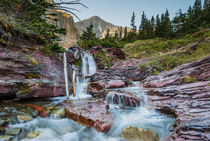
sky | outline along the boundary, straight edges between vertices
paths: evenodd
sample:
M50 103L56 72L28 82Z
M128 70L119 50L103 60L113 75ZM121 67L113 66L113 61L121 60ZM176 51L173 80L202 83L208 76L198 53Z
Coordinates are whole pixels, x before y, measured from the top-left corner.
M124 26L130 26L130 22L131 18L133 12L135 12L136 18L136 25L139 26L142 13L144 11L147 17L151 19L151 16L156 16L157 14L161 14L166 11L167 8L169 11L170 16L172 19L180 8L184 12L186 12L190 5L193 6L195 0L82 0L80 1L88 7L89 8L85 8L80 6L73 6L76 8L81 12L76 12L76 13L80 18L82 20L86 19L93 16L98 16L105 20L106 21L110 22L115 25ZM74 18L77 23L78 19Z

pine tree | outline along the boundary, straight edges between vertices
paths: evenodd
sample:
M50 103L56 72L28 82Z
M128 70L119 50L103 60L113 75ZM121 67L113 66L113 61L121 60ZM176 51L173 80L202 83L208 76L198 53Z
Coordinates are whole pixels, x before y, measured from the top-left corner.
M123 35L122 31L123 33L123 28L121 26L119 29L119 38L122 39L122 33Z
M116 29L114 36L115 39L118 39L119 37L117 30Z
M133 30L133 32L136 32L135 20L135 16L136 18L134 11L131 19L131 26Z
M172 29L176 32L185 32L183 30L183 26L186 21L186 14L183 14L181 9L179 9L179 10L176 14L176 15L173 20L174 27L173 28L175 29Z
M141 23L139 29L139 33L140 31L139 35L139 39L146 39L146 33L147 35L146 27L146 23L147 21L146 16L143 10L143 13L141 17Z
M201 18L202 20L202 9L201 0L195 0L195 2L193 8L193 21L196 26L196 29L198 29L202 22Z
M164 36L168 38L169 38L172 32L172 27L169 15L168 9L167 9L164 17L165 19L164 18L165 21L164 26L165 30L164 28L165 33Z
M155 35L159 37L160 37L161 25L161 21L159 17L159 15L157 15L156 18L156 22L155 31Z
M154 32L155 26L155 20L153 15L150 21L150 23L149 34L150 38L154 38L155 36Z
M155 21L154 16L152 16L151 21L151 25L154 29L155 25Z
M124 32L124 36L123 40L127 41L128 34L127 27L125 27Z
M108 29L106 35L105 34L105 39L109 39L110 37L110 33L109 35L110 29Z
M204 21L203 25L204 27L208 27L209 29L210 25L210 0L206 0L204 1L203 12L203 17Z
M81 37L79 38L84 41L85 40L95 40L96 39L96 35L93 31L93 24L91 23L89 27L86 28L86 31L83 31L83 33Z

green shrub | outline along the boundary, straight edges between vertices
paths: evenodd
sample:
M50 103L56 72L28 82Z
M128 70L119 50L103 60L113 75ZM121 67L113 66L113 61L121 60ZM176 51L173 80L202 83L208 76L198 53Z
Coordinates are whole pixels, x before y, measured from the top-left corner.
M188 76L189 77L184 78L184 83L192 83L196 81L196 79L192 77Z
M101 50L96 54L94 56L95 61L96 59L97 67L98 67L102 69L104 69L106 67L111 67L111 62L110 58L106 56L105 52L102 50Z
M55 53L62 53L66 50L61 46L58 46L60 45L56 42L52 44L51 44L48 46L51 51Z
M144 70L146 70L148 65L146 64L140 64L139 67L140 68Z

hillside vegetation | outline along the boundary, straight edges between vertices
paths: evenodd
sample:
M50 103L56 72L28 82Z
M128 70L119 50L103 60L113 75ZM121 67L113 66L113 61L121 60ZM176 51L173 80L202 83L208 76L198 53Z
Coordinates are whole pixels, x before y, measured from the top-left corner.
M205 29L207 30L200 30L200 31L193 34L189 34L187 35L182 38L174 39L169 39L159 38L144 40L138 40L132 43L126 44L123 50L125 51L127 59L134 58L139 59L144 58L148 58L150 61L144 64L140 64L140 67L144 68L149 67L153 68L152 69L153 74L157 74L162 71L167 70L169 70L179 65L196 60L209 56L210 56L210 30Z

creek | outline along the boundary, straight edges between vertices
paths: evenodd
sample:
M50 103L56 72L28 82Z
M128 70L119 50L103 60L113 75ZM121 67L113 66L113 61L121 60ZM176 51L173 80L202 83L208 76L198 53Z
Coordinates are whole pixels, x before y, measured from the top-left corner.
M162 114L156 110L149 108L150 103L149 102L146 95L143 90L140 86L140 82L132 82L131 85L125 88L112 89L109 91L126 91L134 94L141 100L141 104L135 107L131 107L123 106L124 102L123 96L118 98L118 104L114 104L113 97L107 94L105 101L110 106L109 111L113 118L113 124L110 130L106 133L100 133L93 129L81 125L73 120L62 117L56 116L51 116L47 118L43 118L39 117L34 118L30 121L26 122L12 123L9 125L8 129L15 129L19 128L22 129L22 133L18 136L14 136L15 140L28 141L119 141L124 140L121 138L121 134L124 129L130 126L149 130L154 132L158 136L159 140L163 140L169 136L172 129L172 125L175 120L173 117L166 115ZM70 100L88 99L92 96L86 93L88 85L90 82L90 78L86 78L86 76L90 76L96 73L96 65L93 58L90 54L85 54L82 58L82 78L76 77L76 97L70 96ZM31 100L28 102L37 103L42 103L48 106L48 107L62 103L66 99L65 95L64 97L60 97L50 98L35 100Z

